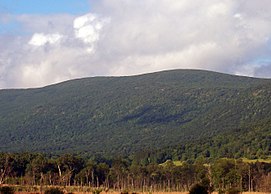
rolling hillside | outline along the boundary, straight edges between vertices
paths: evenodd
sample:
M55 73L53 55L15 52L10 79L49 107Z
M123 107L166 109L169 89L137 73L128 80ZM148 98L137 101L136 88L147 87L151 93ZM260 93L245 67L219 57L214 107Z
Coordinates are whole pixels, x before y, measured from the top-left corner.
M127 155L143 150L157 150L168 147L174 148L179 146L180 152L182 145L205 146L204 153L208 146L214 149L211 153L219 149L219 145L210 143L220 141L220 146L238 143L239 147L252 148L246 152L256 152L260 145L264 156L271 153L271 80L235 76L212 72L195 70L173 70L143 75L126 77L98 77L73 80L37 89L0 90L0 151L5 151L21 152L26 151L43 152L56 154L61 153L77 153L89 155L96 153L107 154L122 154Z

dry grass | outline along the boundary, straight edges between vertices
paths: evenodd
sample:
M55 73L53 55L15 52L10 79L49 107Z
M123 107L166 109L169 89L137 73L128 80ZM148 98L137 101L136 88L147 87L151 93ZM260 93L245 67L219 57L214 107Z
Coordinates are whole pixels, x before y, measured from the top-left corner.
M136 194L151 194L149 193L154 194L187 194L190 192L146 192L142 193L144 192L140 192ZM242 192L242 194L271 194L271 193L259 192ZM105 193L107 192L103 192L100 194L120 194L120 192L109 192ZM218 192L214 192L211 194L218 194ZM73 193L76 194L84 194L82 193Z
M151 194L149 193L154 194L188 194L188 192L143 192L145 193L141 192L135 192L138 194ZM244 192L241 194L271 194L271 193L257 192ZM107 192L101 192L101 194L120 194L120 192L114 191L111 191ZM15 192L15 194L36 194L40 192L38 192ZM73 194L92 194L92 192L73 192ZM217 192L213 192L212 194L218 194Z
M149 193L154 194L188 194L188 192L143 192L145 193L141 192L136 194L151 194ZM244 192L241 194L269 194L271 193L257 192ZM15 192L15 194L36 194L40 192L38 192ZM110 192L105 193L107 192L101 192L101 194L120 194L120 192L112 191L108 191ZM73 194L93 194L90 192L73 192ZM217 194L217 192L213 192L213 194Z
M241 194L269 194L271 193L259 192L244 192Z

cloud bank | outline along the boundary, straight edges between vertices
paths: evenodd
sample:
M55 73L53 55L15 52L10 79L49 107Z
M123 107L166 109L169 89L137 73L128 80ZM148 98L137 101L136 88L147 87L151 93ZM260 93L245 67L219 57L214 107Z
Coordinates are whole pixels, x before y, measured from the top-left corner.
M92 7L90 12L80 16L72 15L9 15L8 13L0 15L0 25L12 23L19 24L20 29L13 28L7 33L0 33L0 88L25 87L38 87L70 79L89 76L106 75L132 75L170 69L203 69L241 75L271 78L271 13L269 9L271 5L271 1L267 0L256 1L252 0L197 0L192 2L187 0L91 0Z

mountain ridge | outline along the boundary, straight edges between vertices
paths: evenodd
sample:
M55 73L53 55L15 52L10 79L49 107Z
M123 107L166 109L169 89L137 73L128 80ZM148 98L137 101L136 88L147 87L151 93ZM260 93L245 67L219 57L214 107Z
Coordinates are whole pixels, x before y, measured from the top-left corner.
M271 80L271 78L265 78L249 76L241 75L237 75L226 73L224 73L216 71L199 69L174 69L170 70L163 70L155 72L146 73L140 74L130 75L110 76L100 76L84 77L71 79L43 86L39 87L35 87L17 88L4 88L0 89L0 91L22 90L27 90L44 89L44 88L56 86L75 81L78 81L88 79L96 79L103 78L101 79L108 78L127 78L131 77L133 78L145 76L158 74L163 73L167 73L179 71L186 72L199 72L212 73L223 76L236 77L248 79L261 80L267 80L265 81Z

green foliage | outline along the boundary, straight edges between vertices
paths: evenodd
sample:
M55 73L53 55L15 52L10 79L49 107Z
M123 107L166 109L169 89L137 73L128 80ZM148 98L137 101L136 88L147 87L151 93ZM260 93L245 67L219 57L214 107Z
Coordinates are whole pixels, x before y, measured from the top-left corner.
M51 189L47 189L44 193L45 194L64 194L64 192L59 188L49 188Z
M196 184L192 186L189 192L189 194L208 194L208 189L204 186L200 184Z
M85 192L91 192L97 194L104 188L106 193L110 189L120 190L124 193L130 189L134 191L139 191L143 189L146 191L153 191L153 185L155 185L161 190L174 190L182 191L191 188L191 192L201 192L203 187L209 194L213 191L226 191L230 188L236 188L245 191L256 188L260 191L269 192L270 185L271 164L262 162L249 163L240 159L234 159L224 158L210 161L200 158L193 163L183 161L180 165L176 165L173 161L169 160L161 164L151 163L143 164L136 159L129 158L103 159L99 157L95 159L82 159L78 156L68 155L55 156L51 157L47 156L41 156L41 154L5 153L7 154L0 154L0 160L8 161L4 166L0 166L1 183L9 185L16 183L21 185L14 185L15 191L30 192L38 192L50 185L60 185L65 186L67 192L78 192L79 187L76 185L80 184L80 188ZM57 188L53 188L45 192L57 193L62 191ZM253 181L253 188L251 188L251 181ZM45 163L36 161L46 161ZM43 168L40 167L42 163ZM39 183L41 187L37 186ZM236 191L232 189L231 192Z
M14 189L12 187L4 186L2 187L0 187L0 194L14 194Z
M0 140L1 144L0 151L24 152L22 151L42 152L55 154L76 153L88 156L97 154L108 155L131 155L142 151L142 149L148 148L149 159L144 158L139 162L144 163L157 162L162 163L168 159L179 160L194 160L200 157L209 158L230 157L234 158L245 157L251 159L268 157L271 153L271 100L271 80L242 77L228 75L205 71L189 70L176 70L129 77L99 77L74 80L42 88L22 90L0 90ZM42 157L34 162L40 164L39 168L43 169Z

